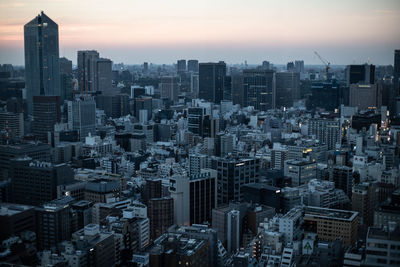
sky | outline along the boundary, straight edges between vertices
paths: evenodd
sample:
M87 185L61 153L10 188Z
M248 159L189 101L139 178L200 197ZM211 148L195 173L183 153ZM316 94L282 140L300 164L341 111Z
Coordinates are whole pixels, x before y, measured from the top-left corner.
M102 57L110 58L114 63L141 64L146 61L157 64L172 64L178 59L197 59L201 62L223 60L228 63L239 63L260 64L264 59L279 65L302 58L306 64L321 64L314 51L334 65L358 64L367 62L379 65L393 64L394 50L400 48L400 0L215 0L106 0L0 0L0 63L24 65L23 34L23 25L30 21L42 10L59 25L60 57L64 56L76 63L77 50L96 49Z

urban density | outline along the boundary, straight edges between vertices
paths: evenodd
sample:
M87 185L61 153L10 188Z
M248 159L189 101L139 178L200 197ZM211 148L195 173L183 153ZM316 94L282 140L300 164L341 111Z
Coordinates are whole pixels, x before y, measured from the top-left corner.
M121 266L161 267L166 266L279 267L328 266L400 266L400 42L387 56L392 61L385 65L367 61L356 65L350 57L347 64L340 65L317 49L309 51L319 64L309 64L303 59L294 57L290 62L273 62L260 53L258 63L228 63L223 57L213 62L177 57L174 63L118 63L95 47L74 52L74 58L63 57L60 49L63 39L59 37L59 18L46 11L33 12L23 25L23 66L0 61L0 266L86 267Z

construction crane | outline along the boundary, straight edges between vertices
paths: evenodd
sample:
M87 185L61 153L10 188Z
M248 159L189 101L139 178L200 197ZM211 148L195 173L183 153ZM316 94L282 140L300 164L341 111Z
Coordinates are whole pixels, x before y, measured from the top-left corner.
M330 67L330 62L327 60L323 58L315 51L314 52L321 61L325 65L326 71L326 78L328 81L328 75Z

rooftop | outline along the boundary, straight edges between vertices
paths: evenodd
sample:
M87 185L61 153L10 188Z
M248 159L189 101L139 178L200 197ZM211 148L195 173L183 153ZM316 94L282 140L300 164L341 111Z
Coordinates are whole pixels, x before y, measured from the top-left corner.
M305 213L304 218L308 217L321 218L335 220L348 221L352 221L357 218L358 214L358 212L353 211L341 210L325 208L308 206L304 207L304 209Z

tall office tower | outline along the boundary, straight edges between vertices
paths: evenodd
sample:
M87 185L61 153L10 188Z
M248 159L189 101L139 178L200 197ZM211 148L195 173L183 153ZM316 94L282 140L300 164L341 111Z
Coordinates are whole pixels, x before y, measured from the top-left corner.
M56 249L57 245L61 242L70 239L71 235L71 223L72 225L70 214L71 208L68 202L73 198L68 197L64 197L66 198L59 199L46 203L39 207L35 208L36 218L36 222L37 244L39 250L50 249Z
M269 70L271 66L270 62L268 61L263 61L262 64L262 68L266 70Z
M295 71L299 73L304 73L304 61L302 60L296 60L295 63Z
M304 160L300 161L294 160L288 160L283 164L285 165L284 172L285 177L290 177L292 182L292 187L299 186L305 184L306 184L311 180L316 178L317 163L315 162L308 161Z
M54 124L61 122L60 97L58 96L33 96L33 114L34 120L32 124L32 132L41 142L47 143L51 138L51 134L54 133Z
M287 65L287 71L295 71L295 64L292 62L288 62Z
M186 60L182 59L183 60L178 60L177 63L177 72L180 73L186 72L187 68L186 64Z
M203 107L192 107L188 108L188 131L189 131L196 135L203 136L203 123L206 111L207 110Z
M48 163L33 161L29 158L18 158L10 160L10 172L12 191L12 197L15 203L34 205L39 205L57 198L57 186L72 183L74 175L72 169L68 166L64 164L54 165Z
M191 91L194 95L197 99L197 97L199 93L199 76L200 75L194 73L190 74L190 89Z
M225 62L221 61L218 63L199 63L199 98L218 104L223 100L223 96L225 85L226 70L226 66Z
M147 74L149 69L148 62L144 62L143 65L143 73Z
M352 210L359 212L359 223L364 226L372 226L374 222L374 212L378 203L377 198L377 184L372 182L363 182L365 183L355 185L352 190Z
M236 72L231 72L231 89L232 101L234 105L237 104L241 105L241 107L244 107L245 106L244 102L243 87L243 74L242 72L234 71Z
M164 197L162 198L153 198L148 201L148 217L150 221L150 235L152 240L154 240L168 230L168 228L174 224L174 201L172 197Z
M342 189L349 198L351 199L352 195L352 189L354 185L354 179L353 175L352 168L345 166L335 166L332 171L332 180L335 184L335 188Z
M95 91L96 62L99 57L99 53L94 50L87 50L83 51L78 51L78 56L77 60L78 64L78 83L81 93L90 94L94 93Z
M371 65L365 64L363 65L348 65L346 68L346 75L347 87L351 84L355 84L359 83L364 84L374 84L375 82L375 65Z
M198 72L199 70L199 64L198 60L188 60L187 65L187 70L190 72Z
M134 116L137 118L141 117L140 116L140 111L142 110L146 110L147 112L147 120L151 120L152 116L152 97L146 96L138 96L140 97L135 97L134 102Z
M227 251L229 255L233 254L239 249L240 235L240 227L239 229L240 221L240 212L237 210L231 210L227 215Z
M382 86L379 82L374 84L351 84L349 91L349 106L354 107L358 107L358 110L364 110L370 108L380 108L382 103Z
M24 136L24 114L22 113L17 113L0 111L0 131L4 131L8 133L9 138L20 137Z
M227 204L231 201L243 201L243 192L241 192L241 186L245 184L252 183L257 183L259 179L260 160L252 158L243 158L239 159L231 158L216 158L212 160L212 168L218 171L218 176L218 205Z
M112 62L110 59L100 58L95 61L96 70L95 68L95 83L94 90L97 92L101 91L100 92L104 95L111 95L113 94L112 85Z
M276 75L276 89L275 106L276 108L285 107L293 107L293 101L300 98L300 73L296 72L277 72Z
M72 73L72 61L64 57L63 57L59 59L60 67L60 82L61 102L65 100L71 100L72 98L72 92L73 88L72 81L73 78Z
M178 96L179 92L178 91L178 87L179 77L175 76L162 76L161 79L159 86L161 93L161 98L165 98L171 100L175 102L178 101Z
M269 70L255 69L248 69L243 71L243 102L244 106L253 106L257 110L262 111L266 111L275 107L275 96L276 92L275 85L275 73Z
M328 146L328 150L332 150L335 149L336 145L341 143L341 135L340 122L335 120L321 119L310 119L308 127L308 135L314 135L322 144L326 144Z
M215 170L206 169L199 174L188 177L184 176L173 176L170 180L170 186L169 190L173 199L174 197L174 210L175 216L174 223L181 225L203 224L207 222L211 224L212 216L212 209L216 208L217 204L217 197L216 193L217 189L216 172Z
M104 111L107 117L118 118L128 115L130 113L129 102L129 96L126 94L117 94L115 95L100 95L96 96L96 108L100 109Z
M68 101L68 120L69 128L74 130L78 130L80 138L80 140L84 140L90 133L94 135L96 132L96 104L93 97L87 96L82 98L76 99L72 101Z
M28 105L28 110L29 114L33 114L33 96L60 96L59 54L58 25L42 12L38 16L29 22L24 27L24 38L25 60L25 77Z
M326 109L328 111L333 111L339 107L341 103L348 105L348 96L345 92L343 87L338 83L334 80L328 81L320 82L322 81L312 82L311 87L311 96L307 102L307 109L311 109L322 108Z
M26 156L39 161L50 162L51 158L51 146L47 144L41 143L25 143L27 144L7 145L0 145L0 180L7 180L9 177L11 166L10 161L15 158L24 157Z

